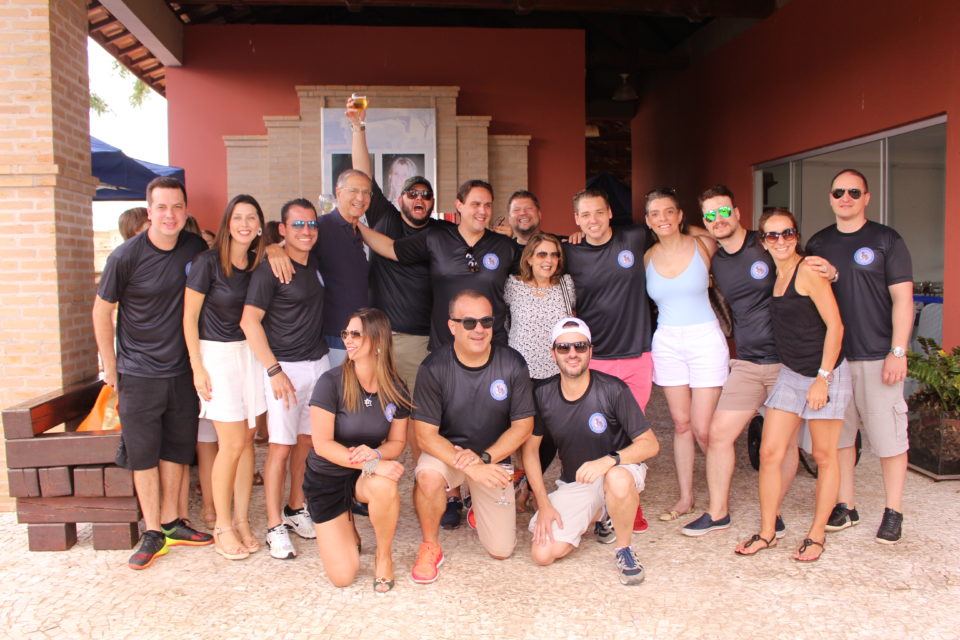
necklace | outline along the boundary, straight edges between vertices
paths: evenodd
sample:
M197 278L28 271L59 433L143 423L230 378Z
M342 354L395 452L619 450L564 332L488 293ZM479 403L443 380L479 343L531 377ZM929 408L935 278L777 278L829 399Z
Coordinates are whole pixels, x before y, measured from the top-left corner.
M363 402L365 407L369 408L373 406L373 402L372 398L376 395L376 392L367 392L361 385L360 390L364 397Z

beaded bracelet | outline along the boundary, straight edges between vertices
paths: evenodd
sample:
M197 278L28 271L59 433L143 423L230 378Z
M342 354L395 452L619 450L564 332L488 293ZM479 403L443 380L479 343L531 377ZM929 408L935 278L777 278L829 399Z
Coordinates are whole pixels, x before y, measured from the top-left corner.
M272 377L278 374L282 371L282 366L278 363L277 363L271 367L267 370L268 377Z

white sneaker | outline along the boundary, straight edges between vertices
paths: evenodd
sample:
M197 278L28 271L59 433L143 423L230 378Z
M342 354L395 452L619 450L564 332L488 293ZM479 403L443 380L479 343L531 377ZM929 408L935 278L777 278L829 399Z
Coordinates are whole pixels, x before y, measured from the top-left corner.
M306 508L302 508L290 516L283 514L283 523L292 531L302 538L307 539L316 539L316 532L312 520Z
M266 537L266 543L269 549L271 557L282 560L292 559L296 557L296 550L291 541L287 527L283 523L268 530Z

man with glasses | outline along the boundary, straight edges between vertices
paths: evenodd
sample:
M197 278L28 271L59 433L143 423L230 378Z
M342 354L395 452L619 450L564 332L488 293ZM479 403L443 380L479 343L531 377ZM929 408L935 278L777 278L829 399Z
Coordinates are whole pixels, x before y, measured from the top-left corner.
M282 249L294 272L288 283L282 284L274 275L269 264L264 261L251 276L240 325L253 352L264 368L268 417L269 448L263 472L268 531L266 539L272 558L291 559L297 555L289 536L289 529L306 539L316 538L312 521L304 506L303 479L311 438L309 401L317 380L330 367L327 344L323 338L325 290L316 258L311 252L317 242L318 226L316 210L308 200L299 198L282 205L279 232L286 239ZM290 488L286 505L281 507L288 460L290 472Z
M494 321L492 304L481 292L467 289L454 296L449 305L447 328L453 339L453 343L438 347L426 358L420 368L414 400L413 422L422 451L415 472L414 501L423 537L412 572L413 581L420 583L434 583L444 557L438 538L441 517L445 509L445 489L467 484L470 489L479 541L493 558L504 559L512 554L516 541L516 514L512 473L498 463L509 459L531 434L535 412L528 369L520 353L504 345L492 343Z
M593 525L598 542L606 544L616 542L616 560L620 582L625 585L640 584L644 579L644 570L631 547L631 525L639 504L639 493L644 489L647 466L642 462L658 454L659 445L638 404L625 383L613 376L589 369L592 350L590 329L582 319L564 318L554 325L551 338L551 353L560 370L559 374L537 384L534 395L537 411L533 435L523 446L523 457L531 488L540 507L528 526L533 535L531 553L534 563L544 566L570 554L579 544L584 533ZM556 443L562 466L557 490L547 495L538 453L540 443L547 432ZM600 520L604 507L608 515Z
M865 210L871 199L866 178L856 169L843 169L832 180L829 198L837 222L812 236L807 246L809 266L835 277L834 290L845 327L843 349L849 363L854 390L853 402L849 403L839 444L840 487L838 501L826 525L826 531L837 531L860 523L855 504L855 438L859 428L880 459L885 493L885 509L876 536L877 543L894 544L902 539L902 497L907 468L907 408L902 392L907 371L906 350L914 318L912 262L906 244L894 229L867 219Z

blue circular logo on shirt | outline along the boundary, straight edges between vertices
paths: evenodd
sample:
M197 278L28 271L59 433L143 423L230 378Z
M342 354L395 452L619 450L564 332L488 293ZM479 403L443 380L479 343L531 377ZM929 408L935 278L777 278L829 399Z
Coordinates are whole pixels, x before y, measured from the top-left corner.
M384 410L384 416L387 422L392 422L397 412L397 408L395 404L391 402L386 407Z
M503 379L498 379L490 384L490 394L496 401L502 401L508 397L508 387Z
M854 259L857 264L864 266L872 264L875 259L875 254L873 250L867 247L861 247L854 254Z
M635 256L631 250L624 250L619 253L617 257L617 261L620 266L624 268L629 268L633 266L635 262Z
M495 254L489 253L484 256L482 262L485 268L489 270L495 270L499 267L500 261L499 257Z
M602 434L607 428L608 424L604 415L598 412L591 415L588 420L588 425L591 431L597 434Z
M750 272L751 277L757 280L763 280L769 273L769 266L763 261L758 260L751 265Z

